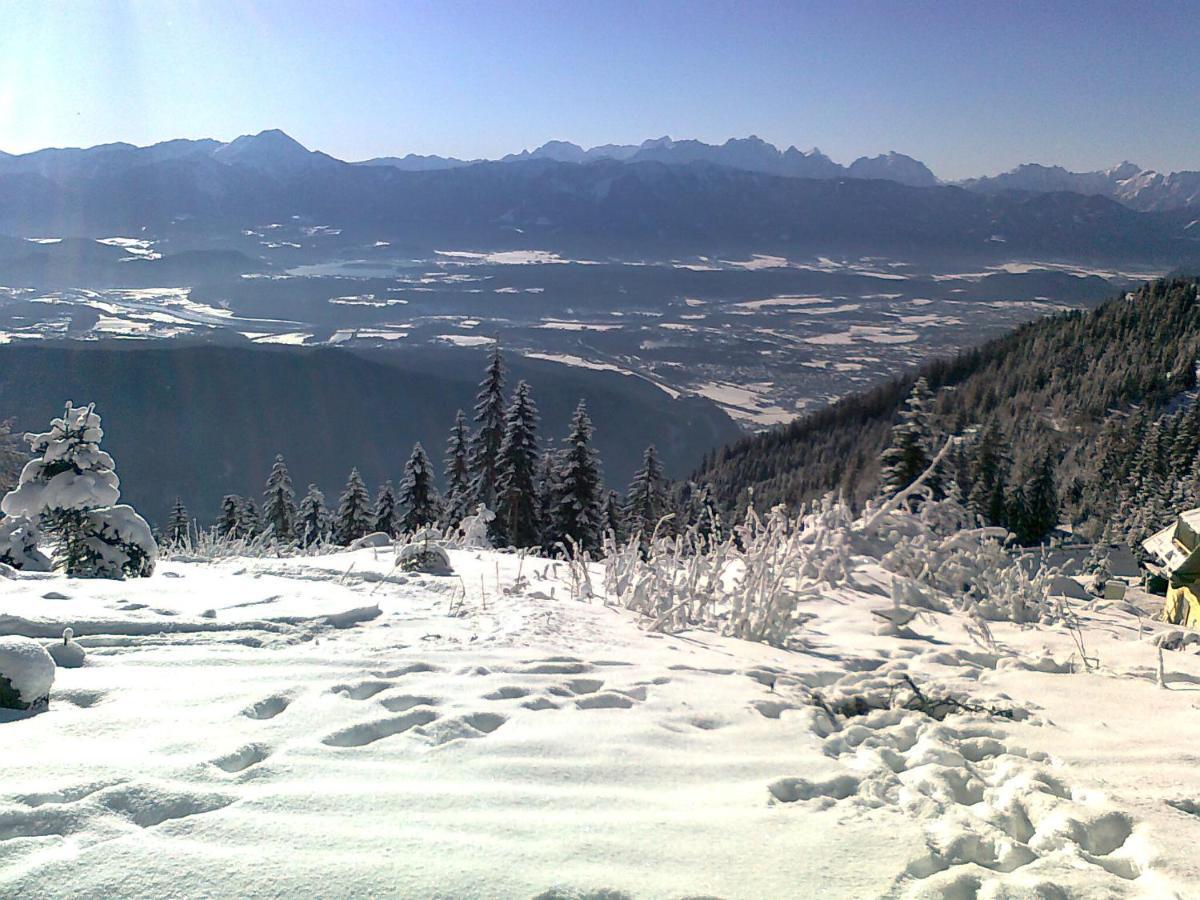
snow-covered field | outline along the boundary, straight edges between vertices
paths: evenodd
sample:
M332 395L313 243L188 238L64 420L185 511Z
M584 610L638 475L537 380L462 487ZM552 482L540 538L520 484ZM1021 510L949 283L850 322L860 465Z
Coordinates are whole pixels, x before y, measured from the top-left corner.
M452 550L453 577L395 573L390 550L367 550L315 557L162 563L153 577L117 583L25 574L0 585L0 632L53 640L69 624L89 655L83 668L58 670L49 712L0 722L0 894L5 896L798 897L1187 897L1200 882L1200 772L1191 749L1200 741L1200 660L1190 652L1166 651L1166 688L1157 687L1155 637L1167 630L1131 603L1079 603L1080 636L1060 625L992 624L993 649L974 643L964 615L922 612L902 629L879 628L892 576L871 559L858 556L847 586L808 595L798 610L805 623L790 651L694 630L672 635L654 633L631 611L583 599L567 565L502 553ZM857 697L905 689L907 675L931 697L955 695L1013 716L955 713L942 720L905 708L831 717L821 706L851 712ZM1080 672L1077 636L1100 669Z

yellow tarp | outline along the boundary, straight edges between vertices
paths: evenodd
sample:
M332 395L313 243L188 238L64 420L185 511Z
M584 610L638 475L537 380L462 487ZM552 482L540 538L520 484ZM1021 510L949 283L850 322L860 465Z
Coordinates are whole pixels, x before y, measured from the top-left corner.
M1195 583L1169 587L1163 612L1163 620L1171 624L1182 625L1189 628L1200 629L1200 586Z

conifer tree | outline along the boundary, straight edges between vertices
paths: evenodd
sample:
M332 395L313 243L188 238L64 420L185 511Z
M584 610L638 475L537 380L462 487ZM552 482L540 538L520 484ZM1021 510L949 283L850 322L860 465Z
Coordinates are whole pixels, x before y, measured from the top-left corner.
M382 532L394 537L398 532L399 525L396 499L391 481L386 481L379 489L375 501L372 514L374 531Z
M504 381L504 367L498 340L491 355L484 379L480 386L474 411L478 428L470 442L469 467L471 478L472 505L482 503L493 509L496 501L497 462L505 428L505 413L503 393Z
M224 496L221 502L220 513L216 525L218 533L227 537L239 537L239 521L242 499L239 495L231 494Z
M439 499L434 485L432 465L420 442L414 445L412 453L404 469L405 476L401 485L399 501L403 509L400 527L403 532L412 534L425 527L436 524L439 511Z
M333 525L334 540L339 544L345 546L367 534L371 526L370 503L369 495L357 468L352 468L347 483L340 498Z
M1018 469L1018 474L1012 490L1009 515L1010 527L1021 544L1030 545L1038 543L1045 539L1058 523L1059 510L1053 458L1048 450L1043 450Z
M662 470L654 444L645 450L642 468L636 473L627 492L625 507L625 523L630 535L640 534L643 542L647 541L653 534L663 516L668 512L667 499Z
M721 518L709 484L703 483L695 493L693 503L694 513L692 519L697 535L701 538L711 542L722 540Z
M320 541L326 536L328 529L328 515L323 494L315 484L310 484L306 494L299 504L296 523L297 536L302 546L309 546Z
M152 574L158 549L150 526L130 505L117 503L121 492L113 458L99 447L105 433L93 405L76 407L67 401L62 415L52 420L48 432L25 435L34 456L21 470L17 486L5 494L0 504L8 529L18 529L24 536L23 564L42 565L46 557L35 549L38 532L42 530L56 539L54 565L71 576L111 578L138 577Z
M181 499L177 496L168 521L167 538L170 543L177 546L187 544L190 535L189 515Z
M968 509L988 525L1003 526L1007 520L1007 504L1005 492L1008 471L1011 466L1006 443L993 421L989 421L976 439L971 460L971 488L967 498Z
M537 516L535 479L538 459L536 432L538 417L527 382L521 381L517 386L505 419L505 427L496 467L496 517L493 524L498 545L529 547L538 543L539 535Z
M887 497L893 496L909 486L928 469L931 460L930 449L932 434L929 413L932 397L925 378L918 378L891 433L891 443L880 457L880 492ZM932 478L926 482L936 493L938 487Z
M599 548L603 526L600 515L602 496L601 473L597 454L590 444L594 431L584 400L580 400L572 417L569 432L559 455L551 492L550 528L554 541L565 541L569 536L581 550L592 551Z
M473 499L470 488L469 447L470 436L465 413L461 409L457 411L455 422L448 439L444 461L444 477L446 486L444 508L444 524L448 527L455 527L467 515L471 513Z
M244 497L240 499L240 504L237 515L237 526L236 530L239 536L253 539L262 533L262 522L258 507L252 498Z
M266 530L279 541L291 541L294 536L296 512L294 487L283 457L277 454L265 487L263 513Z
M538 544L547 552L551 552L556 541L560 539L555 533L552 520L552 508L555 497L556 471L555 453L550 449L545 449L539 458L535 474L535 519L539 536Z
M600 521L604 535L609 535L616 544L620 545L624 542L626 534L623 509L618 493L610 489L603 497L600 512Z

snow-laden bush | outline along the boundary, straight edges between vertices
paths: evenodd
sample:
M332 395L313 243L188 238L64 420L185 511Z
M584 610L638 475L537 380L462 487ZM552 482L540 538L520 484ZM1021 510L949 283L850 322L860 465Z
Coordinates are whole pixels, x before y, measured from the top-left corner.
M634 538L623 547L617 547L610 534L606 540L604 586L608 600L646 615L655 630L675 631L695 626L710 627L739 638L782 645L802 620L799 604L825 590L848 584L853 550L852 517L844 503L828 497L798 517L790 517L781 506L772 510L764 520L751 509L745 521L725 540L713 540L693 528L683 534L664 538L662 524L647 541Z
M35 456L24 466L17 487L5 496L0 506L6 516L38 523L42 531L56 542L54 565L72 576L117 578L151 575L159 551L148 524L128 505L118 505L119 483L111 456L99 448L104 433L92 406L76 407L67 402L63 417L54 419L47 433L25 435ZM36 561L25 547L25 562Z
M291 541L280 541L267 531L254 536L240 535L214 527L189 536L184 540L161 548L161 557L168 560L183 562L208 562L236 557L259 558L302 556L307 557L345 551L345 547L336 544L326 537L299 545Z
M36 641L20 636L0 636L0 709L39 710L48 707L50 690L54 680L56 667L51 655Z
M455 526L450 529L447 538L447 545L458 549L492 549L492 543L489 537L489 528L496 515L484 504L480 503L473 514L465 517Z
M663 527L647 541L632 540L621 548L610 537L605 546L604 585L607 600L643 614L653 629L671 631L694 627L712 628L736 637L783 646L805 621L804 602L835 589L853 584L853 569L872 562L894 575L891 594L895 610L924 609L965 614L972 632L982 641L992 640L986 622L1001 620L1021 623L1062 619L1060 605L1049 599L1050 570L1042 567L1030 574L1008 550L1005 529L969 527L970 515L954 500L873 503L858 517L841 501L829 495L795 517L776 507L763 520L752 509L733 535L722 541L702 540L693 529L683 535L662 537Z
M397 545L395 566L403 571L442 575L448 575L453 573L452 565L444 545L446 543L442 533L439 529L427 525L413 534L404 536Z

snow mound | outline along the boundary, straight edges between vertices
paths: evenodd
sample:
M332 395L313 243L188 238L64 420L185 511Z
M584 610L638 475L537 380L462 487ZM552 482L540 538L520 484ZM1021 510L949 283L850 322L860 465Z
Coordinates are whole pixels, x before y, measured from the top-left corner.
M73 640L73 629L69 628L64 629L62 640L49 643L45 648L59 668L79 668L84 664L86 653L82 646Z
M31 639L15 636L0 637L0 707L26 709L41 707L48 704L50 690L55 677L55 662L48 652L39 644ZM9 682L5 686L3 680Z
M378 548L387 547L392 544L392 537L384 532L372 532L354 541L349 545L348 549L352 551L367 548Z

